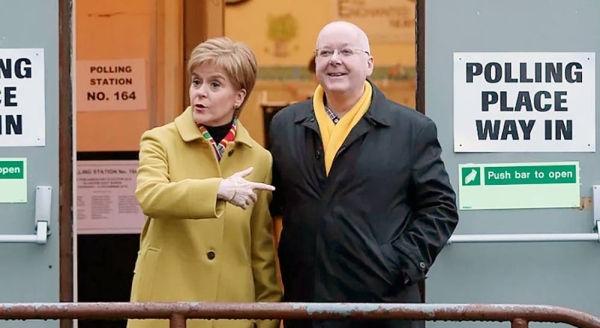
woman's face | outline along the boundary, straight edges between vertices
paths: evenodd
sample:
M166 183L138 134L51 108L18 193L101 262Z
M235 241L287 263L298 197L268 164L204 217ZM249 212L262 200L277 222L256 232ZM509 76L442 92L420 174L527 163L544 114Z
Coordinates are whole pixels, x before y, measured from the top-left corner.
M190 90L189 88L190 104L193 109L193 118L196 124L206 126L219 126L228 124L233 118L236 109L241 105L244 100L246 95L246 90L238 88L221 67L209 64L203 64L196 67L192 72Z

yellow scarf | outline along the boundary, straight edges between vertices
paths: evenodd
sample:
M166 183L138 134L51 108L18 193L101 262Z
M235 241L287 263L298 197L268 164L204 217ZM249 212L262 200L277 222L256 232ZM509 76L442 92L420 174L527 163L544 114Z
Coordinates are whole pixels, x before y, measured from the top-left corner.
M342 144L352 129L360 120L366 112L371 104L372 88L370 84L365 81L365 89L362 96L354 106L335 124L326 112L324 102L324 91L319 84L314 92L313 101L313 105L317 121L319 126L325 154L325 163L326 173L328 176L334 158Z

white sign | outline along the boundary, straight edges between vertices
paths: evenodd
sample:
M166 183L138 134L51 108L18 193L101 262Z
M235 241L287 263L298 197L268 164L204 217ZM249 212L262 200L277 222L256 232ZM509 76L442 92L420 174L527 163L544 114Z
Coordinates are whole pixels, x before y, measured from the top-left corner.
M45 146L45 84L44 49L0 49L0 147Z
M141 232L145 218L135 197L136 181L136 173L139 161L133 160L115 160L111 161L77 161L77 234L136 234Z
M127 59L123 60L107 60L97 61L83 60L77 61L77 85L76 89L77 111L130 110L143 110L147 109L146 89L146 67L144 59Z
M454 152L595 152L595 128L596 124L595 111L595 53L510 53L454 53Z

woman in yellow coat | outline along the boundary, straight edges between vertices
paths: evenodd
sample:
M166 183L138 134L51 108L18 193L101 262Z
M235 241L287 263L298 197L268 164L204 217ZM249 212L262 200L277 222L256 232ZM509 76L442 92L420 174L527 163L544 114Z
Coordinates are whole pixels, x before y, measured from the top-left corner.
M191 78L189 93L190 105L174 122L147 131L141 136L136 196L147 218L142 233L131 293L131 302L276 302L281 300L281 291L276 274L272 222L268 207L273 189L271 185L271 154L253 140L237 118L255 84L257 65L254 54L246 45L223 38L215 38L198 45L192 52L188 67ZM277 320L244 321L238 320L188 320L188 328L246 328L255 325L260 328L274 328L280 326ZM168 328L168 320L129 320L128 328Z

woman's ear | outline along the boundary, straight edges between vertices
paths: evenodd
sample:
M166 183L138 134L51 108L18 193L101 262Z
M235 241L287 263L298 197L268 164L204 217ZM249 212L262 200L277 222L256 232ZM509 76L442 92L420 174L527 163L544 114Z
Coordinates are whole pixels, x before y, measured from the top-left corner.
M247 94L247 93L245 89L240 89L236 94L236 98L234 104L236 111L241 106L244 101Z

